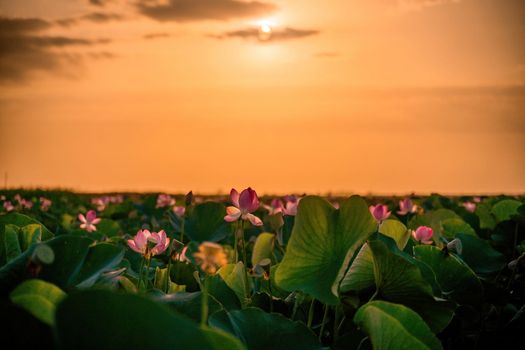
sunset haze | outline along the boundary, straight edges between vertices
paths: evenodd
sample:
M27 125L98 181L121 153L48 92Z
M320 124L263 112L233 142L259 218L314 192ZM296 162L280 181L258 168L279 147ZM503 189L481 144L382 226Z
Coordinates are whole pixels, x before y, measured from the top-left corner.
M440 192L446 194L477 193L525 193L525 0L351 0L309 1L173 0L162 1L42 0L12 1L0 0L0 175L9 187L67 188L79 191L148 191L226 193L233 187L254 187L261 193L371 193L388 194Z

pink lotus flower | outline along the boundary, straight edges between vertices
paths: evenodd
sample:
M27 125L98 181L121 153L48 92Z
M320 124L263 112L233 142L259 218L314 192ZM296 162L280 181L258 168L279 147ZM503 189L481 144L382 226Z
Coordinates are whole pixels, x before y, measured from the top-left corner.
M263 207L268 210L269 214L272 215L283 212L284 206L282 200L279 199L279 198L275 198L271 201L271 205L270 206L266 205L263 204Z
M159 194L157 198L156 207L157 208L161 208L175 205L175 199L170 196L171 195L165 194Z
M400 210L396 212L400 215L406 215L409 213L415 213L417 210L417 206L413 204L412 200L410 198L406 198L400 201L399 200L399 204Z
M432 244L433 242L431 239L433 235L433 229L429 227L425 226L420 226L414 231L412 231L412 235L415 240L424 244Z
M52 204L52 201L44 197L39 197L40 205L41 210L46 211L47 211Z
M297 215L297 211L300 199L295 196L291 195L293 196L286 196L286 204L283 209L283 211L284 215L293 216Z
M139 230L132 240L128 240L127 243L130 248L136 252L141 254L149 258L152 256L161 254L168 248L170 240L166 235L164 229L158 232L152 232L152 233L148 230ZM154 245L151 249L149 243L151 243Z
M252 213L258 209L259 205L259 200L256 192L249 187L242 191L240 196L236 189L232 189L230 193L230 201L235 205L227 207L227 214L223 219L228 222L232 222L236 221L240 218L244 220L249 220L253 225L258 226L262 226L263 224L260 218L252 214Z
M185 206L174 206L173 209L174 214L180 218L184 216L186 210Z
M476 203L472 202L465 202L462 204L464 208L468 211L472 213L474 213L476 209Z
M27 200L23 198L18 194L17 193L14 197L14 198L19 204L22 208L26 209L30 209L33 207L33 203L29 200Z
M331 203L334 208L336 209L340 209L340 204L337 202L333 202Z
M30 209L33 207L33 203L29 200L23 199L20 201L21 206L24 208L29 210Z
M115 195L109 196L109 202L114 204L118 204L122 203L124 199L123 195L117 194L119 195Z
M4 209L8 212L9 212L15 209L15 208L11 201L5 201L3 204Z
M369 209L372 215L376 220L376 221L381 222L387 219L391 214L391 212L389 211L387 206L382 204L378 204L374 206L370 206Z
M78 214L78 218L81 223L80 228L84 229L88 232L93 232L97 230L95 225L99 223L100 223L101 219L96 217L96 212L93 210L89 210L85 216L82 214Z
M174 260L182 262L187 262L191 261L187 258L186 254L188 247L189 246L185 246L180 253L176 253L174 257Z
M105 196L101 196L103 197L92 198L91 201L92 205L94 205L99 212L101 212L105 210L109 202L109 197Z

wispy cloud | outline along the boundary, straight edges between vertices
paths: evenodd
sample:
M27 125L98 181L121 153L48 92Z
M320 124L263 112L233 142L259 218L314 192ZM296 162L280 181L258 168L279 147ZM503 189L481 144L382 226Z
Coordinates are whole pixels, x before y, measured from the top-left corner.
M267 15L277 10L277 6L271 3L256 1L226 0L170 0L161 2L148 0L142 0L137 5L139 12L144 15L158 21L177 21L181 22L188 21L211 20L227 20L235 18L241 18L262 16Z
M125 18L124 16L114 13L94 12L92 12L82 17L83 19L88 20L94 22L106 22L110 21L121 20Z
M101 7L104 6L112 0L89 0L89 3L92 5Z
M125 19L125 16L114 13L98 12L93 12L77 17L65 18L57 20L56 23L62 26L68 27L79 23L83 21L98 23L104 23L112 21L120 21Z
M0 35L11 34L17 34L31 32L39 31L51 27L50 23L42 19L36 18L12 18L4 17L0 16Z
M51 36L43 34L48 28L52 27L52 23L38 18L12 18L0 17L0 46L1 50L0 61L0 82L12 82L25 80L31 73L41 71L60 71L68 65L78 63L82 55L63 50L72 47L88 47L109 42L108 39L93 40L89 39L55 35Z
M240 38L249 40L253 40L264 43L264 42L281 41L303 38L319 34L320 30L310 29L298 29L289 27L281 28L275 28L269 33L262 33L259 28L255 27L248 28L232 31L225 32L218 35L211 35L212 38L221 39Z

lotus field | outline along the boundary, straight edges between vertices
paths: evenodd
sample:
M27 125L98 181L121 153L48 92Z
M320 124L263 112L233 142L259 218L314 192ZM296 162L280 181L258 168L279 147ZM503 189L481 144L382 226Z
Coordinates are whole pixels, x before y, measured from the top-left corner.
M229 197L156 194L118 194L92 195L53 191L6 190L0 194L0 289L2 294L3 342L16 349L226 349L230 350L389 349L434 349L517 348L522 341L525 328L525 208L523 196L447 197L438 195L403 197L327 197L311 196L259 197L253 188L231 190Z

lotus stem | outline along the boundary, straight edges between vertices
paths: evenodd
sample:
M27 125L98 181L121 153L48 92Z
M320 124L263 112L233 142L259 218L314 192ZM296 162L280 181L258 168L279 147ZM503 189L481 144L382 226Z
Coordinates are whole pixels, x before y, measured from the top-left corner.
M319 339L320 343L321 342L323 335L325 327L325 325L327 321L327 317L329 309L329 306L325 304L324 307L324 312L321 327L318 339Z
M368 338L368 336L366 337L364 337L360 342L356 350L360 350L362 347L364 343Z
M244 221L240 221L240 230L239 235L241 240L242 246L243 259L244 269L244 275L245 279L244 284L246 296L246 300L250 299L250 286L248 273L247 268L248 268L248 264L246 250L246 244L244 234Z
M171 278L170 279L170 274L172 262L172 257L173 249L174 248L170 247L170 251L168 255L168 260L167 273L166 280L165 293L168 294L170 286Z
M235 263L238 263L239 260L237 259L239 258L238 251L238 238L240 226L240 222L237 222L236 226L234 230L234 245Z
M333 335L334 343L337 339L339 334L339 328L340 330L339 324L339 320L341 313L341 304L337 304L335 308L334 324L334 328Z
M308 316L307 325L311 330L313 320L314 312L314 308L315 300L313 297L309 307Z
M297 295L295 295L294 305L293 308L291 318L292 321L296 319L295 318L299 305L299 301Z
M149 274L151 263L151 258L150 256L147 260L147 265L145 273L145 280L144 278L145 289L147 289L149 278Z
M273 312L273 298L272 294L271 279L271 275L269 279L268 277L268 286L270 298L270 312Z
M137 287L140 291L141 288L141 285L143 273L144 266L145 260L146 259L144 255L139 269L139 277L137 285Z
M181 218L181 229L180 238L180 242L184 244L185 225L185 213Z
M201 310L201 326L205 326L207 325L208 315L209 310L208 307L208 284L209 284L207 275L204 275L204 280L202 284L202 289Z
M377 287L374 293L370 299L369 298L369 302L373 301L377 296L379 292L379 288L378 290Z

